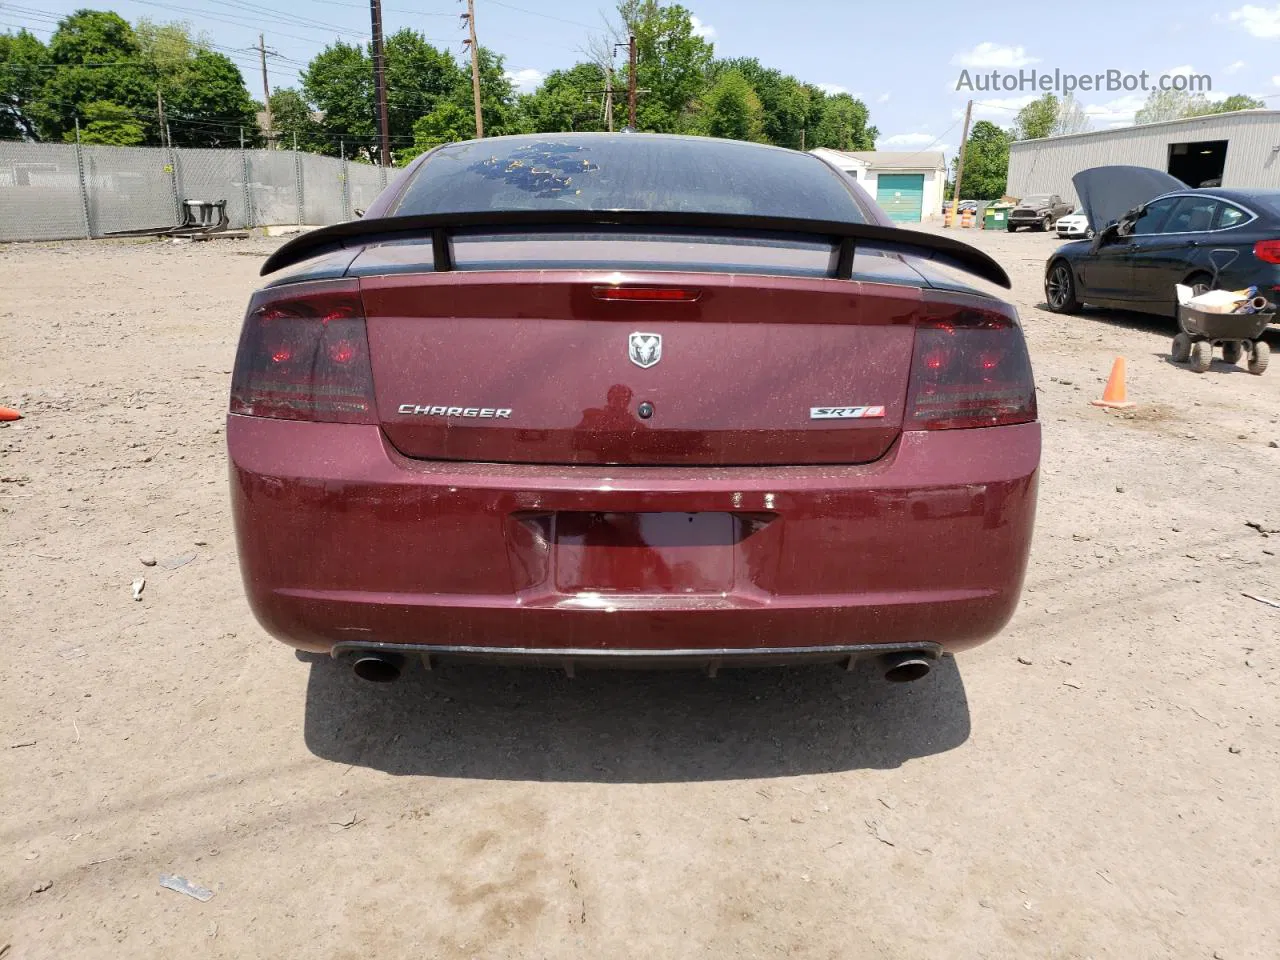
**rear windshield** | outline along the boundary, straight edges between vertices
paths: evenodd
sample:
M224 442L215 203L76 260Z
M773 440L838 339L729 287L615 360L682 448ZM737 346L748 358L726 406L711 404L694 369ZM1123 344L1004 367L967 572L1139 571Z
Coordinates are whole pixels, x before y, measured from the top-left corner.
M707 138L628 134L608 135L550 135L503 138L447 145L436 152L419 168L396 209L397 215L414 215L523 210L624 210L739 214L831 220L863 224L867 218L837 174L816 157L799 152Z

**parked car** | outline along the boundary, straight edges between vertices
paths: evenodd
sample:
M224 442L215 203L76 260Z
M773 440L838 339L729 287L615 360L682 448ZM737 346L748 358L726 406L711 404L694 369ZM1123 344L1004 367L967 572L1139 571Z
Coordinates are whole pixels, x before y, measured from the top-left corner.
M415 161L361 218L291 239L264 262L269 283L250 299L234 370L227 427L232 508L245 590L260 624L287 644L347 659L365 679L394 680L409 657L471 657L557 665L699 665L874 660L889 680L921 677L942 653L964 650L995 635L1017 607L1036 505L1040 438L1031 365L1015 308L934 268L925 257L1008 287L1008 275L984 253L954 239L895 227L858 184L814 155L724 139L607 133L500 137L439 147Z
M1059 218L1055 227L1058 237L1063 239L1076 238L1091 238L1095 235L1087 216L1082 212L1074 212Z
M1086 303L1176 317L1176 284L1186 284L1198 293L1212 288L1241 289L1254 286L1274 303L1280 298L1280 190L1193 189L1161 171L1138 167L1112 166L1083 171L1073 179L1090 223L1107 225L1090 241L1075 241L1062 246L1047 260L1045 275L1046 303L1053 312L1070 313Z
M1010 212L1007 227L1008 232L1014 232L1021 227L1034 227L1042 231L1047 231L1053 228L1058 219L1073 212L1075 207L1065 202L1057 194L1035 194L1022 199Z

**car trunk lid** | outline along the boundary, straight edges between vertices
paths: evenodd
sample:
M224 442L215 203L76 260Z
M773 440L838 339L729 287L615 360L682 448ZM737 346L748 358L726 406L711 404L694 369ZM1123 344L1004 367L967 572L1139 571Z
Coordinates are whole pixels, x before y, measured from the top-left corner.
M380 423L389 441L407 457L489 462L656 465L749 465L867 463L883 457L901 431L916 320L922 297L921 285L732 274L528 270L436 273L420 271L364 277L361 281Z

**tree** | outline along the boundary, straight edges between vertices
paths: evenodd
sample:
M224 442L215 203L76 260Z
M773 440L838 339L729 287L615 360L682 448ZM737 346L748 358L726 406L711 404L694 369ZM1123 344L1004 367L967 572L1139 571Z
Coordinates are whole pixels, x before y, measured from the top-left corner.
M1264 108L1265 102L1243 94L1234 94L1214 103L1202 94L1191 94L1184 91L1152 91L1144 105L1135 116L1135 123L1140 124L1244 110Z
M1135 124L1145 124L1199 115L1206 112L1209 105L1207 99L1203 95L1174 90L1154 90L1148 97L1143 107L1136 112Z
M1222 113L1265 108L1265 101L1242 94L1233 94L1221 101L1211 104L1211 113Z
M415 123L464 86L470 97L470 71L464 71L448 51L436 48L417 32L406 27L388 37L385 43L386 75L389 127L393 145L404 143L414 136ZM371 87L370 111L376 109ZM371 50L367 61L372 72Z
M353 151L362 150L371 158L378 153L378 145L371 63L362 48L339 40L328 46L313 58L301 73L302 87L307 100L323 114L323 128L333 142L325 147L325 153L337 154L340 140L350 144Z
M400 154L402 160L408 160L439 145L473 138L475 133L474 120L474 110L465 108L457 103L449 101L441 104L429 114L419 119L414 126L414 143L411 150L407 150Z
M794 77L775 69L765 68L755 58L741 58L714 62L711 70L712 76L718 79L726 71L736 71L746 79L761 102L762 109L763 137L767 142L795 149L807 146L805 131L810 99L809 90Z
M238 143L242 133L248 145L260 142L256 105L246 89L239 69L227 56L206 50L197 50L189 60L174 72L173 78L165 85L166 117L170 125L173 143L182 146L227 146Z
M664 6L656 0L621 0L617 9L623 25L622 36L635 35L637 44L637 86L647 91L638 100L637 122L641 130L658 132L682 132L690 127L690 108L706 87L714 52L713 45L695 33L691 13L680 5Z
M299 91L292 88L276 88L271 95L269 102L272 119L273 137L282 147L291 147L296 142L299 149L311 152L324 153L329 145L322 126L314 117L310 106Z
M1091 128L1091 123L1082 105L1069 94L1061 100L1058 106L1058 114L1053 128L1052 135L1059 136L1086 132Z
M50 40L48 48L49 76L31 110L43 137L61 140L68 133L74 134L75 122L87 104L111 103L132 112L136 119L155 115L155 82L143 58L140 44L131 26L115 13L81 10L61 21ZM148 132L158 137L158 124L153 119L147 124Z
M1017 114L1014 122L1013 137L1018 140L1038 139L1050 136L1053 132L1058 119L1060 106L1058 98L1050 92L1028 103Z
M85 123L80 130L80 138L82 143L121 146L141 145L146 140L146 129L138 117L126 108L114 103L99 101L84 105L81 111ZM73 130L64 133L63 140L74 143L76 135Z
M48 51L42 42L27 30L20 30L15 34L0 34L0 139L39 139L40 133L31 109L33 103L38 97L47 77Z
M557 70L549 74L534 92L520 97L518 103L518 111L522 119L522 125L530 132L582 131L596 131L606 129L602 103L607 77L596 63L580 63L567 70ZM615 96L615 113L622 102L621 98Z
M992 122L983 120L974 124L967 142L960 194L964 199L986 200L999 199L1006 191L1009 154L1010 135Z
M743 74L736 70L730 70L721 74L703 99L698 114L698 131L708 136L749 141L762 141L764 135L763 108L759 98Z
M868 126L869 111L863 102L846 93L825 98L822 107L822 114L810 146L846 151L874 150L878 131L875 127Z

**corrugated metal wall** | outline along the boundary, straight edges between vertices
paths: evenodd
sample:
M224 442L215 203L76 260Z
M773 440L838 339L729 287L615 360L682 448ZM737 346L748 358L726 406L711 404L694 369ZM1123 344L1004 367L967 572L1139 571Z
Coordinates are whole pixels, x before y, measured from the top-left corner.
M1223 187L1280 189L1280 111L1252 111L1226 115L1138 126L1129 128L1014 143L1010 150L1008 193L1020 197L1035 193L1056 193L1076 203L1071 178L1075 173L1092 167L1115 164L1139 165L1167 172L1169 144L1211 140L1228 140Z

